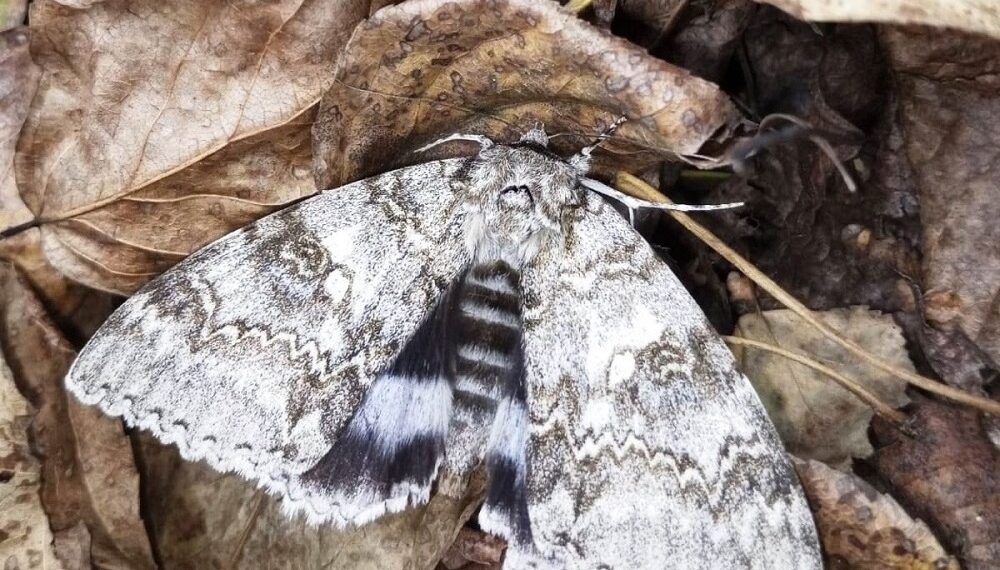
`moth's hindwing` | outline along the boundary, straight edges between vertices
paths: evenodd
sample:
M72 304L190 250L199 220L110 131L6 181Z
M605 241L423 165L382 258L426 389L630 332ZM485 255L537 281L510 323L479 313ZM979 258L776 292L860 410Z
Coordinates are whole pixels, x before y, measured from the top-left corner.
M732 356L686 290L650 247L619 215L595 196L588 196L587 206L564 232L565 248L554 255L542 255L524 271L525 349L531 429L529 460L529 513L536 543L546 555L563 559L570 568L634 568L822 568L811 514L778 438L749 382L736 368Z
M177 445L185 459L205 460L218 470L235 471L281 494L290 511L304 511L313 521L360 522L379 510L378 496L367 508L338 504L338 494L324 494L326 487L303 485L302 476L328 453L375 378L396 355L469 260L463 242L463 222L453 181L467 160L455 159L406 168L332 190L263 219L204 248L146 286L121 306L84 348L67 377L67 387L81 399Z

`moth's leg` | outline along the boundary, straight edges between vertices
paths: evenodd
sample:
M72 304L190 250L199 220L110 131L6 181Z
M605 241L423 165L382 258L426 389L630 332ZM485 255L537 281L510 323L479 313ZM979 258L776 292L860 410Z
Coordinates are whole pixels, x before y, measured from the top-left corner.
M322 489L342 503L359 509L394 500L403 504L393 503L392 511L405 507L408 501L425 502L445 454L445 446L452 410L452 365L447 328L454 288L447 292L405 345L390 367L376 379L341 435L320 461L303 475L303 481Z

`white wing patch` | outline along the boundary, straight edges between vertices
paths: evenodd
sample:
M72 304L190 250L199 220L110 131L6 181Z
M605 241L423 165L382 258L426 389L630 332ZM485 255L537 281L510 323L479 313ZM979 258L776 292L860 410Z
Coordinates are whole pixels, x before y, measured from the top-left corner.
M443 378L422 381L409 378L401 378L391 375L385 375L376 382L367 393L366 404L355 417L354 421L365 437L373 439L389 455L415 436L434 434L443 437L447 435L451 413L452 391L448 381Z

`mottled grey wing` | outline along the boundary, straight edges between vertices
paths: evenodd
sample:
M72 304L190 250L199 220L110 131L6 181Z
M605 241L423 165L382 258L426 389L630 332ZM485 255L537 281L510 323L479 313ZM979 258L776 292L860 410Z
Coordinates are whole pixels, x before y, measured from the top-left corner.
M327 192L262 219L202 249L142 289L119 308L87 344L68 374L67 385L79 398L177 445L185 459L205 460L216 469L241 473L284 497L288 511L305 511L313 521L353 522L338 519L327 498L301 485L299 477L328 451L377 374L391 360L468 260L463 238L460 191L450 182L465 160L455 159L405 168Z
M593 195L565 234L565 248L544 255L524 274L526 355L531 426L529 490L529 512L536 542L543 554L564 559L568 568L821 568L820 554L812 518L781 444L749 382L735 367L733 358L690 295L645 242L615 211Z

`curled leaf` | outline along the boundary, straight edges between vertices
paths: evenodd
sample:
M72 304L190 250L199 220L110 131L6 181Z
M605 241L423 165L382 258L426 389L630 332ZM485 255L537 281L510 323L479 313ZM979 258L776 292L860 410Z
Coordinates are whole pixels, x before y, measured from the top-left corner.
M447 134L458 132L484 134L496 140L512 141L535 126L544 126L556 151L567 155L594 141L607 127L624 115L628 120L595 157L597 168L638 170L666 157L694 154L721 129L732 126L737 116L734 107L716 86L647 54L641 49L590 25L553 3L524 0L473 0L462 2L419 0L382 9L356 30L338 64L336 80L323 99L314 129L315 174L318 187L331 187L412 162L428 160L429 152L417 156L411 151Z
M99 289L128 293L205 243L315 190L310 177L309 129L312 109L330 81L335 57L354 25L368 13L368 2L331 0L259 2L214 2L104 1L71 8L50 0L31 4L32 54L42 69L42 80L18 146L17 177L23 200L41 222L44 252L63 273Z
M145 528L139 516L138 491L139 483L131 448L120 421L103 415L99 410L79 404L64 391L62 379L76 354L47 317L45 310L24 281L10 264L4 263L0 265L0 339L6 359L19 385L36 410L30 426L33 451L41 460L42 483L40 495L60 552L60 537L75 558L81 549L68 547L80 534L72 529L83 523L91 538L92 566L138 569L155 568Z

